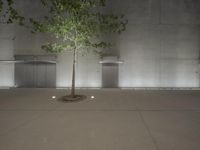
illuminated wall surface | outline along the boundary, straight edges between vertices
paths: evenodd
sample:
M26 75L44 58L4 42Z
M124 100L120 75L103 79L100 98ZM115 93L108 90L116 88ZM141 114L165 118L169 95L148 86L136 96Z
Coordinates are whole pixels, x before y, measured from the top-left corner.
M14 34L13 26L12 25L8 26L4 25L1 25L0 28L0 60L9 60L13 59L13 56L14 44L12 39ZM10 87L14 86L14 64L0 63L0 87Z
M113 55L119 55L121 59L125 61L125 63L119 65L119 87L199 87L200 71L199 59L200 47L200 0L114 0L108 0L108 4L107 11L119 13L119 12L123 12L129 21L126 31L119 36L111 36L110 39L116 44L112 49ZM1 25L0 30L0 59L10 59L16 54L31 54L35 55L40 54L46 54L40 49L40 45L49 38L42 35L32 35L24 29L20 27L17 27ZM102 67L97 56L90 54L88 56L78 57L76 83L78 87L101 87ZM71 85L71 63L72 61L69 53L58 54L57 75L57 87L67 87ZM4 64L0 63L0 86L13 86L14 82L14 66L11 64ZM30 4L29 1L19 0L22 2L18 7L23 8L24 12L36 17L40 11L36 0ZM15 35L15 40L12 39Z

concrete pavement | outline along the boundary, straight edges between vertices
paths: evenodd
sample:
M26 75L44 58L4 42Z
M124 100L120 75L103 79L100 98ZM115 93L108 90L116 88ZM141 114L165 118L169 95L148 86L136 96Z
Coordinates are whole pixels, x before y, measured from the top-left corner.
M60 97L66 93L66 90L46 89L12 89L8 90L0 90L0 149L3 150L123 150L199 150L200 144L200 91L141 91L113 89L89 90L78 90L78 93L85 94L88 98L83 101L75 103L63 103L52 98L52 96ZM89 98L92 96L96 97L93 99Z

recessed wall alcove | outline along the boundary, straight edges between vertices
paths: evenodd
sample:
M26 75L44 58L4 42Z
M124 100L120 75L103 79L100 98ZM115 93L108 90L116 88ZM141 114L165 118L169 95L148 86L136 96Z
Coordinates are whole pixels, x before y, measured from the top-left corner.
M16 55L15 58L16 61L15 66L15 85L16 87L33 88L51 88L56 87L56 56L48 55Z

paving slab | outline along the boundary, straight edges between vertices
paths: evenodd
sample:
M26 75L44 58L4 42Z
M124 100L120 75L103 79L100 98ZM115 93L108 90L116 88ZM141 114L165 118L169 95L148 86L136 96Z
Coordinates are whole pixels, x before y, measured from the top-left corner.
M149 134L139 116L137 112L123 111L120 112L116 111L106 111L108 112L100 111L51 111L49 112L45 112L45 115L37 119L33 120L26 124L3 136L0 136L0 149L5 150L56 150L54 149L63 150L119 150L125 149L128 150L157 150Z
M200 111L145 111L141 112L153 138L155 138L157 146L159 147L159 150L199 150L200 146Z
M43 112L35 111L34 112L28 111L1 111L0 109L0 136L2 136L10 132L12 132L17 128L23 125L28 123L33 120L37 118L41 115L43 114Z
M132 99L136 98L135 99L135 104L136 104L138 109L143 110L200 110L200 92L199 90L195 91L190 90L186 91L180 90L163 90L165 91L159 90L151 90L149 91L141 90L139 91L132 91Z

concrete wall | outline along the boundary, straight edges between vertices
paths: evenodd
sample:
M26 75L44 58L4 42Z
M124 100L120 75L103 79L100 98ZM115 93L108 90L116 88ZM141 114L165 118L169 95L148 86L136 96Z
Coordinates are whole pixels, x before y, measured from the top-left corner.
M118 39L120 55L121 59L125 60L124 64L120 66L119 77L120 86L123 87L199 87L199 53L200 47L199 43L200 37L200 0L127 0L123 1L117 0L110 1L111 8L109 11L118 12L120 11L125 13L129 21L129 24L126 31ZM115 5L111 5L114 1Z
M101 79L102 71L101 66L98 62L99 60L97 56L93 54L89 54L85 56L78 55L80 56L77 57L76 72L76 86L79 87L101 87ZM57 87L69 87L71 86L72 68L72 54L68 52L64 52L58 55L57 72Z
M115 45L112 51L113 54L118 54L120 58L126 62L119 66L119 86L122 87L199 87L199 74L200 28L200 0L118 0L108 0L107 12L124 13L129 21L129 23L125 32L118 36L110 36ZM1 30L0 34L0 58L5 57L10 58L14 54L31 54L35 55L40 54L45 54L45 52L40 49L40 45L50 38L43 35L32 35L24 29L20 27L15 27L14 33L15 39L14 41L10 40L5 41L2 37L11 31ZM90 53L88 56L78 57L77 70L77 86L82 87L101 87L101 76L102 72L101 65L98 63L99 59L97 56L93 57ZM57 74L57 86L62 87L71 86L71 53L63 53L58 55ZM0 70L6 80L0 78L0 86L11 86L13 83L13 66L6 67L1 65ZM32 1L32 3L25 2L21 0L21 5L17 6L20 7L25 8L24 12L35 17L39 11L34 11L34 9L38 9L37 1ZM29 12L29 6L33 7ZM9 67L9 71L4 71Z
M13 40L14 34L13 36L14 26L12 25L7 26L3 25L0 25L0 60L11 60L15 59L12 57L14 56L13 53L14 48L13 45ZM10 87L14 86L14 64L6 63L0 63L0 87Z

